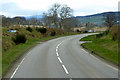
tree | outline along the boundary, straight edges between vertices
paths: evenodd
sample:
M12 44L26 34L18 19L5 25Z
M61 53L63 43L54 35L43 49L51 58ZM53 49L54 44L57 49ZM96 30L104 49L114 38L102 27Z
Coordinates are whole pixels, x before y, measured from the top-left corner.
M53 22L56 27L59 27L59 17L58 19L60 7L61 5L57 3L56 3L54 4L53 5L48 11L48 15L52 17Z
M26 24L26 19L23 17L19 17L19 16L11 18L7 17L2 15L2 26L7 26L20 24Z
M64 19L63 23L62 23L64 27L65 30L70 31L72 30L70 29L76 27L77 23L78 25L78 20L76 18L72 17L70 18L68 18Z
M111 14L109 13L105 15L105 24L108 28L109 26L109 30L113 25L115 25L117 21L116 22L116 17L114 13Z
M0 15L0 28L2 25L2 15Z
M8 17L2 16L2 26L10 26L12 23L12 19Z
M65 23L67 19L68 18L69 18L73 17L73 13L72 15L73 10L69 7L67 5L63 5L60 10L60 21L59 25L60 23L60 28L64 29L63 28L63 25L65 28Z
M53 22L52 19L53 17L52 16L48 16L48 14L47 13L43 13L43 19L42 19L44 23L44 26L51 26L52 22Z
M86 28L89 30L95 26L94 23L87 22L86 24Z
M18 17L15 17L11 20L13 20L13 24L25 24L26 20L24 17L16 16Z
M42 23L40 22L41 21L35 18L31 18L29 19L28 20L28 24L31 25L42 25Z
M71 22L73 16L72 12L73 14L73 10L69 7L67 5L63 5L56 3L54 4L53 5L48 11L48 13L45 13L44 16L44 22L49 24L50 22L50 24L53 23L54 23L54 25L58 28L65 29L65 27L68 27L68 23L72 23Z

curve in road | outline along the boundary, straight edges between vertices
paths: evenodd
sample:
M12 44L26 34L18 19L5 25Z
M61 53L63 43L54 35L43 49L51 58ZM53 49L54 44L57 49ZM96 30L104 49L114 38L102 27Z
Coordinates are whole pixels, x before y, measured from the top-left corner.
M118 70L115 68L100 60L89 53L83 49L80 45L81 43L78 41L82 38L88 35L93 35L91 34L82 34L78 35L74 35L65 37L58 38L51 40L48 41L38 45L29 51L25 57L24 55L24 57L20 63L17 67L12 74L10 73L6 75L10 75L11 78L118 78Z

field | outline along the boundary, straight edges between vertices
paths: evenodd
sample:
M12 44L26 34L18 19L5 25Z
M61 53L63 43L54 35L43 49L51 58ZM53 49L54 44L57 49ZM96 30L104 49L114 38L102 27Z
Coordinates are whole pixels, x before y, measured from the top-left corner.
M115 64L118 64L118 41L114 41L113 42L112 37L109 33L108 35L105 35L99 38L96 38L96 35L91 35L81 39L81 41L93 41L90 43L86 43L82 44L82 46L89 50L94 52L94 53L107 60Z

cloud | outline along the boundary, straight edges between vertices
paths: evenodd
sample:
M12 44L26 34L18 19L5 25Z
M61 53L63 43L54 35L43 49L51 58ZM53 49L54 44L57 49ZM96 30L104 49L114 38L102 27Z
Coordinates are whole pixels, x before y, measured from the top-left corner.
M23 9L22 9L15 3L9 2L11 3L7 3L0 5L0 7L2 7L0 10L1 11L3 12L0 12L0 14L2 14L13 17L14 16L27 16L37 14L41 14L42 11L40 10L29 10L25 9L27 10Z
M102 12L113 11L117 11L118 9L118 1L120 0L2 0L0 4L0 11L3 11L1 12L0 13L1 14L3 14L7 16L23 15L27 16L28 15L36 15L41 14L45 11L46 11L50 8L53 3L67 4L70 7L74 10L74 14L75 16L88 15Z
M3 12L12 11L19 9L20 9L16 3L9 2L11 3L5 3L1 5L0 6L1 7L3 7L1 9Z

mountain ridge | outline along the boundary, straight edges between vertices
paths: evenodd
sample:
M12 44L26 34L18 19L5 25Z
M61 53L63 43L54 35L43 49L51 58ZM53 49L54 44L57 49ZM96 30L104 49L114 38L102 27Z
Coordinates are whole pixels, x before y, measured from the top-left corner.
M114 13L116 17L119 17L120 13L120 12L115 11L117 12L105 12L91 15L83 16L77 16L73 18L75 18L81 23L79 24L84 24L90 22L90 23L94 23L96 25L104 25L105 19L104 20L105 16L105 15L109 14L113 15ZM120 19L119 18L119 20L120 20Z

